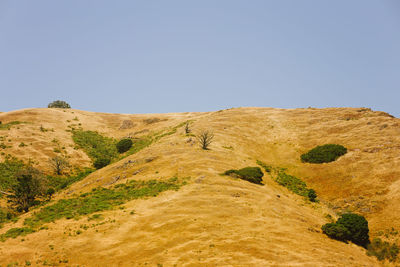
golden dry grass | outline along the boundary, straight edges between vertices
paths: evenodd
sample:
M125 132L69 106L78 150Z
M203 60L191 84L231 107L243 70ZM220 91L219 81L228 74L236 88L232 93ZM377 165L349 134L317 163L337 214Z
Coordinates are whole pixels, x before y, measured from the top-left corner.
M68 236L84 224L90 224L85 217L79 221L61 220L49 225L49 229L20 238L0 243L0 263L44 260L52 262L69 259L64 265L107 266L142 266L147 265L180 266L375 266L380 264L374 259L365 255L365 250L356 246L331 240L320 232L321 225L327 222L325 214L348 209L361 213L369 220L372 235L377 231L393 227L400 229L399 189L400 121L381 112L352 108L306 109L239 108L214 112L196 113L135 115L95 113L76 110L31 109L2 113L0 119L3 123L17 120L27 122L0 133L14 146L4 151L25 160L33 159L39 168L48 171L47 159L54 155L52 139L56 138L66 151L74 165L89 166L90 161L83 151L74 149L71 133L65 131L69 125L80 123L84 130L96 130L111 137L136 136L172 127L191 119L194 133L206 129L214 132L215 138L209 151L202 150L194 142L194 137L186 136L182 128L140 152L95 172L56 197L63 198L75 193L86 192L97 186L106 186L132 179L142 180L167 178L172 176L191 177L189 184L174 192L164 192L158 197L132 201L125 205L125 210L103 212L106 221L115 220L89 229L78 235ZM264 177L265 187L218 175L228 169L255 166L257 159L272 165L288 168L288 173L299 176L316 190L321 204L311 204L272 182L268 176ZM299 157L310 148L324 143L338 143L347 147L350 152L333 163L317 165L301 163ZM1 232L21 225L22 220L15 224L6 225ZM40 132L40 125L55 131ZM20 141L29 146L19 148ZM134 216L128 213L135 209Z

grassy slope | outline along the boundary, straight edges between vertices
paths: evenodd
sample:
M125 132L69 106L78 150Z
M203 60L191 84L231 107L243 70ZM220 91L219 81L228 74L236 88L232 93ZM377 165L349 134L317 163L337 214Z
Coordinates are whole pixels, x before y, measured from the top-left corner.
M317 232L325 221L324 216L329 210L322 205L314 208L295 195L271 181L266 174L264 179L267 186L260 186L218 175L227 169L255 166L258 159L275 166L287 167L289 173L304 178L308 185L316 190L323 204L328 202L338 210L347 206L363 213L368 219L373 231L394 227L400 229L398 191L400 187L399 177L399 121L381 113L354 109L312 109L284 110L261 108L243 108L210 113L135 115L101 114L73 110L65 112L45 109L24 110L0 114L0 119L4 122L16 120L30 122L6 132L14 145L7 153L34 158L44 158L54 152L46 150L48 135L43 137L38 127L55 128L55 133L51 132L67 149L75 164L89 164L88 158L80 151L68 147L72 142L66 121L77 117L85 130L98 130L108 136L118 138L148 129L154 131L174 126L188 119L193 119L194 132L208 128L215 132L215 140L210 151L202 151L185 137L182 129L134 155L90 175L55 198L69 197L73 193L87 192L99 185L106 186L132 179L156 179L162 177L192 177L191 183L176 192L166 192L151 201L135 200L125 205L126 210L136 210L135 215L129 215L122 210L104 212L105 217L116 221L97 226L77 235L63 234L77 229L88 220L84 218L79 221L62 220L49 226L48 230L26 236L23 243L19 238L0 244L10 249L0 251L0 262L9 263L15 258L59 260L63 257L71 263L94 265L97 261L130 266L132 262L171 265L184 263L218 265L224 264L261 265L279 264L340 265L347 266L363 264L372 266L377 263L360 248L331 240ZM302 164L299 159L300 154L317 145L325 143L339 143L349 148L349 153L333 163L320 165ZM136 125L133 129L120 130L119 125L129 117ZM29 143L30 137L34 145L18 150L19 142ZM161 118L160 122L148 124L142 120L154 117ZM19 223L3 228L17 227Z

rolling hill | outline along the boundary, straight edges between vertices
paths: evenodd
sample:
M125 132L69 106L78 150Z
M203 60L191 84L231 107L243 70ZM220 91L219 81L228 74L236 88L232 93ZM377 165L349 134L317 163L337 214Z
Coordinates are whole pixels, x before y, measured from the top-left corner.
M156 114L118 114L98 113L69 109L27 109L1 113L0 141L1 161L10 155L27 162L46 173L51 174L49 158L59 155L66 155L71 165L77 168L92 167L93 155L73 141L75 132L97 131L99 135L114 141L128 136L139 148L123 155L116 155L111 164L94 172L57 193L47 207L61 200L93 196L101 187L118 190L136 181L152 184L156 181L180 181L175 189L164 188L159 192L126 199L113 208L79 216L74 219L58 218L52 222L43 223L34 233L6 239L0 245L0 262L4 265L17 263L34 265L87 266L376 266L383 264L366 254L366 250L351 243L347 244L329 238L321 232L321 226L342 212L352 211L368 218L371 238L379 236L395 241L400 224L400 120L388 114L364 108L290 109L256 108L235 108L215 112ZM228 170L257 165L258 160L274 168L283 168L287 174L298 177L317 192L319 203L311 202L275 182L272 173L264 171L263 186L220 174ZM319 144L342 144L349 152L333 162L321 164L302 163L299 156ZM24 219L35 217L43 207L38 207L19 217L18 221L5 223L0 231L3 235L11 229L24 227ZM201 150L194 135L206 129L215 134L209 150ZM186 135L184 124L190 122L191 133ZM174 177L178 180L167 180Z

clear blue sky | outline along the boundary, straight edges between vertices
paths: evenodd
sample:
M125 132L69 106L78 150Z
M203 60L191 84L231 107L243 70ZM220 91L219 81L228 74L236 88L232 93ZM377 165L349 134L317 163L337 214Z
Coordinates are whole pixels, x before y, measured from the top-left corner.
M143 113L205 111L244 106L278 107L282 108L311 107L369 107L400 116L400 1L374 0L240 0L182 0L102 1L74 0L56 1L28 0L24 1L0 0L0 112L30 107L44 107L53 100L60 99L69 102L73 108L94 111L122 113Z

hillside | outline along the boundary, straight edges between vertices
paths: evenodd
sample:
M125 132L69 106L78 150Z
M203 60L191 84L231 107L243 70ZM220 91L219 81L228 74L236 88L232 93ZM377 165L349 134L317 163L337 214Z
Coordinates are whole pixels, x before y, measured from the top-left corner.
M72 141L73 129L97 131L104 136L116 138L129 137L140 140L152 136L154 140L141 150L93 173L82 180L57 193L53 202L90 192L99 186L110 188L118 184L126 184L130 181L164 180L173 177L183 178L190 177L179 189L162 192L157 196L131 200L123 204L121 208L101 212L104 221L88 221L88 215L75 220L60 219L46 225L46 229L0 243L0 263L5 264L28 261L35 265L51 264L75 266L214 266L376 266L380 264L375 258L366 256L365 250L353 244L347 244L330 239L320 232L321 226L328 222L326 215L348 210L364 215L368 219L371 238L392 228L400 230L400 194L400 121L385 113L355 108L303 109L239 108L204 113L145 114L141 115L96 113L76 110L30 109L1 113L0 143L4 143L1 160L8 154L26 161L32 160L37 168L50 173L49 158L59 154L68 155L70 163L76 167L91 167L92 159ZM265 185L261 186L220 174L227 170L257 165L258 160L275 167L287 168L286 172L302 179L317 192L320 203L311 203L274 182L266 171L263 180ZM301 163L300 155L319 144L336 143L346 146L349 152L334 162L322 164ZM201 150L194 137L185 135L183 124L189 120L194 134L207 129L216 134L209 150ZM0 235L12 228L23 226L23 219L33 216L34 210L23 215L16 223L7 223L0 231Z

